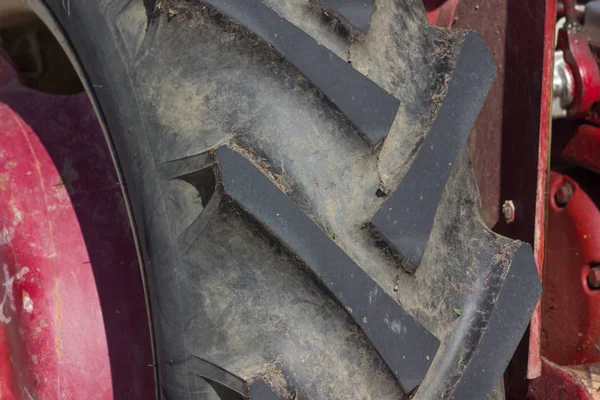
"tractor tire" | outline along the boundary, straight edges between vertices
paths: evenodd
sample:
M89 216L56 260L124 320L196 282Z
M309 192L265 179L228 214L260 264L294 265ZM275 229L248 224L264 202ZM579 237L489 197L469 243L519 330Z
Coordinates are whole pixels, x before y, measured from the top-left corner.
M479 215L479 197L465 144L495 75L495 65L480 35L473 32L446 30L429 26L421 0L85 0L26 0L65 44L81 73L109 137L130 206L147 286L156 355L159 397L165 399L402 399L485 399L492 395L525 329L542 290L530 245L498 236L485 227Z

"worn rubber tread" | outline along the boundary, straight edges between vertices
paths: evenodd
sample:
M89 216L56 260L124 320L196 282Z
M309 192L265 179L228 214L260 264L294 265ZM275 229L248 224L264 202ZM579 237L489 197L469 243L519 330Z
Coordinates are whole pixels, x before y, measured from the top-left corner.
M375 146L387 136L400 106L400 101L308 35L267 7L259 0L204 0L204 2L237 22L267 42L296 67L338 107L361 131L370 145Z
M459 381L453 390L449 398L455 400L461 400L482 399L486 398L493 392L509 362L530 321L530 317L541 295L542 289L531 247L527 244L522 243L515 253L486 328L477 345L473 356L463 372Z
M207 226L211 215L218 211L222 197L219 189L217 190L210 199L202 212L183 233L179 236L179 245L183 253L184 253L190 248Z
M331 10L342 17L356 29L363 33L367 33L369 29L372 15L375 5L375 0L321 0L326 8Z
M424 140L414 160L400 184L388 197L374 216L370 223L374 230L386 240L393 252L398 254L414 268L418 267L423 257L441 197L453 167L464 145L486 97L495 75L496 66L480 34L473 32L467 32L456 63L456 67L448 85L448 91L429 133Z
M183 176L208 167L213 164L214 160L207 152L202 154L160 164L159 168L158 168L161 178L166 179L172 179L179 178Z
M224 191L271 232L307 266L344 307L365 333L406 392L412 391L423 379L439 347L439 340L430 333L408 314L361 269L282 192L261 172L249 161L233 150L221 146L215 152Z
M165 68L152 70L160 80L136 80L127 76L130 71L134 75L146 77L144 74L148 65L156 60L150 57L141 63L139 61L144 59L143 55L148 47L151 50L157 50L153 56L164 55L164 48L152 47L153 36L147 36L141 45L128 46L136 51L129 52L129 57L119 56L117 48L109 31L107 32L106 23L100 11L104 4L110 3L108 1L92 2L83 6L82 3L72 3L70 13L62 10L65 2L61 5L60 0L44 0L54 4L53 10L69 32L71 42L77 48L79 56L86 69L86 73L94 83L102 83L103 86L95 89L103 112L107 117L110 133L115 141L118 157L124 172L129 192L132 198L132 205L138 229L138 237L140 238L141 251L146 262L145 267L149 275L151 299L153 308L154 326L157 339L158 364L160 386L165 398L181 399L193 398L190 393L202 393L204 380L210 381L210 377L199 378L197 373L191 378L187 374L194 374L194 365L188 371L184 361L172 363L172 360L185 360L186 353L205 355L209 360L214 358L227 367L236 367L231 369L248 378L248 381L255 383L252 379L261 376L265 371L250 370L234 365L241 352L231 348L221 347L223 342L219 340L218 345L208 343L210 339L221 340L223 334L229 333L226 328L216 323L213 325L204 322L208 320L203 313L206 303L202 302L202 296L206 294L206 290L201 290L201 285L196 285L199 282L205 281L200 272L206 273L212 277L215 267L229 266L231 273L233 266L251 269L258 269L263 264L263 259L252 258L253 254L249 249L239 250L242 255L237 254L239 247L236 247L228 241L236 241L235 228L245 232L244 235L239 235L246 242L253 244L254 248L258 248L261 243L250 241L251 232L259 231L260 234L265 230L271 230L274 235L266 235L268 243L265 242L265 248L260 247L256 253L263 256L278 252L283 246L292 252L309 268L314 268L315 260L320 260L323 246L335 246L343 255L333 259L326 267L350 265L364 274L355 262L345 260L348 258L338 246L316 225L327 227L327 221L315 212L314 204L305 200L293 185L295 182L291 178L284 183L291 185L285 188L289 190L289 198L268 180L261 170L255 169L246 160L241 169L231 172L229 176L245 176L250 173L258 173L270 186L267 195L273 190L278 193L277 196L283 196L289 204L291 212L300 213L301 219L311 225L310 232L317 229L318 233L314 238L308 235L308 239L320 242L317 245L314 242L307 243L302 240L307 239L301 234L298 240L283 229L298 230L296 219L293 224L282 225L268 219L272 210L268 203L258 204L258 211L262 211L258 218L255 208L253 213L248 207L257 205L249 202L263 201L265 196L261 191L262 186L254 187L255 192L242 198L238 193L237 197L232 196L234 189L244 185L253 185L255 181L241 182L237 178L234 186L230 182L223 193L216 191L212 199L218 212L211 212L212 207L207 204L198 219L191 218L191 225L176 225L179 228L184 228L183 234L180 229L174 229L169 233L168 222L174 212L179 211L167 208L164 210L163 197L165 190L169 191L171 180L185 180L184 178L188 174L193 174L199 170L213 168L213 162L206 159L207 153L201 156L194 156L188 159L181 158L183 157L204 152L215 146L215 143L223 143L232 137L224 137L224 139L193 148L189 152L182 151L182 148L174 146L172 152L163 145L169 137L167 135L183 131L180 121L168 120L168 129L157 129L157 124L149 124L147 116L157 114L156 112L162 104L160 100L144 94L142 88L147 87L151 84L156 91L164 91L172 83L165 79L168 74L162 72L168 72L169 67L173 67L172 62L180 62L178 57L164 57L161 61L165 63ZM479 235L481 232L473 232L473 235L468 238L481 242L482 246L489 246L490 252L486 256L490 256L480 260L469 259L464 262L452 264L452 261L438 264L424 263L422 271L428 274L442 270L449 271L447 276L440 271L433 285L422 277L427 274L418 274L407 279L403 284L410 280L409 284L400 287L404 289L414 290L414 292L403 292L402 290L397 294L402 299L403 297L418 296L419 301L424 298L424 301L419 304L411 304L407 301L405 307L411 307L411 313L418 316L421 321L441 338L444 338L444 346L438 351L435 364L448 363L448 359L442 359L442 352L453 346L471 346L457 333L455 342L450 342L446 334L455 335L452 331L455 327L448 324L450 317L447 317L449 314L453 319L456 316L452 313L452 307L458 305L465 293L463 287L471 287L471 272L467 267L472 267L472 261L478 261L485 265L490 265L490 271L496 273L497 284L494 290L502 291L499 297L496 292L491 297L498 297L502 301L507 298L506 293L510 293L509 286L503 288L504 276L501 275L505 264L496 270L497 264L491 264L501 257L503 263L509 262L508 260L512 255L498 257L498 249L490 245L496 239ZM489 350L477 352L465 362L466 370L460 371L460 364L453 360L449 379L440 381L446 391L444 396L430 398L447 398L447 396L450 393L457 398L485 398L488 392L489 382L495 380L490 376L480 376L477 369L485 369L487 373L489 363L490 371L493 369L493 375L498 376L502 373L498 372L503 367L493 366L496 354ZM481 346L496 340L499 344L497 351L504 357L513 352L514 337L521 333L531 307L530 302L533 301L526 295L526 306L520 307L509 306L519 311L519 315L515 319L517 322L511 325L509 323L516 322L505 316L500 308L505 308L507 303L496 303L495 300L490 302L490 308L484 311L487 313L481 323L473 330L479 329ZM281 159L278 158L278 148L282 146L282 142L270 138L268 141L260 142L261 129L253 129L254 125L244 125L244 130L227 129L227 132L233 132L233 142L257 154L267 162L276 166ZM187 50L185 46L190 44L183 41L173 40L184 36L178 36L174 29L168 30L163 28L168 24L166 15L152 22L151 27L157 32L156 39L158 43L169 41L176 50L182 53ZM285 381L284 385L291 389L289 397L293 397L295 392L302 396L302 390L316 385L317 380L294 380L294 368L286 368L285 363L275 366L283 370L281 376ZM244 23L241 20L235 20L257 34L274 47L293 64L293 60L280 51L271 37L264 39L265 32L268 34L274 31L262 30L263 37L254 29L264 22L250 19ZM453 257L464 256L464 251L452 243L450 247L447 244L440 245L436 252L448 254ZM423 304L431 299L423 294L438 291L445 303L443 308ZM421 162L436 163L448 154L441 154L440 158L434 152L424 157L424 146L416 157ZM220 244L227 250L217 254L225 261L218 265L213 265L210 255L211 245L218 249ZM279 267L288 267L295 271L298 260L290 257L290 260L284 260L280 265L270 265L270 272L279 271ZM239 113L240 120L245 117L244 113L254 109L261 104L257 102L248 101L249 108L237 107L237 103L232 105L232 109ZM285 123L273 124L275 128L301 141L307 141L307 138L295 132L292 135ZM433 176L441 180L428 183L443 191L445 181L441 172L439 176L434 173L420 178L424 181ZM494 336L488 332L492 329L502 329L502 323L506 323L504 328L512 330L508 338ZM238 207L229 208L228 200L221 203L216 200L230 196L247 211L239 210ZM184 85L190 85L191 80L199 78L191 72L177 77ZM364 332L368 334L366 325L360 323L360 307L353 308L353 316ZM445 205L448 208L445 202L441 207L434 201L433 210L427 215L435 215L437 219L441 215ZM429 369L430 373L422 383L420 390L416 393L417 396L424 392L422 389L429 389L426 387L430 383L426 381L435 374L433 367ZM406 11L417 6L422 7L420 3L402 2L403 16L407 14ZM296 171L289 171L294 168L293 162L284 164L288 174L284 178L293 177L292 172L298 173L299 170L296 164ZM319 317L319 313L308 314L305 320L298 320L309 325ZM455 226L466 226L464 214L452 220ZM269 14L275 20L270 22L274 25L289 23L275 14ZM372 317L375 318L378 316L377 312L369 309L364 314L366 317L368 313L368 324L372 324ZM452 229L439 230L438 228L434 232L453 237L455 230ZM342 368L353 364L351 357L338 360ZM367 280L363 281L360 288L354 291L357 296L369 294L363 286ZM247 139L245 143L241 138L244 133L251 132L258 136ZM212 5L223 13L233 18L235 17L214 4L226 2L212 1ZM314 86L319 87L318 80L311 78L308 73L295 66L314 83ZM346 270L333 277L339 280L347 280ZM363 353L373 355L381 367L385 367L379 357L373 351ZM393 196L410 192L410 186L401 191L400 188L394 192ZM247 342L251 344L245 348L251 353L257 347L256 342ZM314 223L299 209L300 206L314 217ZM475 390L467 386L473 385L481 379L483 385ZM329 359L336 355L335 351L321 352ZM183 31L183 26L192 26L196 21L191 20L180 25L181 31ZM309 396L308 398L329 398L327 392L320 392L322 396ZM331 391L331 397L337 396L340 391L344 392L343 388L338 386L337 391ZM352 156L341 163L346 166L354 163ZM286 340L285 332L278 332L276 339ZM323 329L324 325L314 325L320 332L326 331L330 335L328 328ZM396 32L391 37L399 41L406 40ZM307 278L304 270L300 272L304 279L303 283L311 280L309 275ZM190 134L192 140L196 140L192 132L198 132L197 128L185 132ZM225 170L227 163L223 162L214 168ZM371 377L371 372L377 368L365 368L365 374ZM86 35L89 27L94 27L95 35ZM453 277L461 275L464 269L466 278L453 280ZM244 277L244 283L251 282L252 274ZM361 126L352 119L352 115L346 113L347 118L356 125ZM416 342L405 341L398 345L414 345ZM347 243L340 244L350 255L353 253L346 247ZM192 57L186 58L188 65L194 65ZM344 312L340 313L344 322L353 326L353 324L346 321ZM231 266L224 263L231 257L234 261ZM336 291L337 287L328 288L337 298ZM396 56L390 57L390 63L399 61ZM368 76L377 76L377 66L373 66L374 73ZM315 96L313 85L310 85L310 95ZM210 32L208 28L205 31L199 29L191 33ZM335 13L348 20L339 9ZM329 97L331 96L323 88L320 88L322 93ZM268 307L268 313L273 313L276 307ZM372 26L370 37L374 37L376 33ZM197 133L199 141L206 132ZM454 182L453 189L464 186ZM362 342L372 350L360 333ZM193 325L190 322L200 321L203 325ZM395 300L390 299L393 306L399 307ZM393 389L401 392L394 381ZM227 2L238 8L238 2ZM407 95L407 106L413 99ZM464 376L459 380L457 374L464 372ZM361 215L361 221L365 221L369 217ZM404 369L410 370L414 365L404 366ZM488 322L498 321L495 325L487 325ZM380 72L386 78L393 75ZM331 119L331 113L325 114L324 117ZM254 215L254 219L249 219L247 213ZM514 261L514 267L517 268L521 264ZM482 60L474 60L473 63L478 65ZM207 109L202 112L214 112L214 109ZM180 316L181 309L185 313L185 318ZM378 6L387 7L385 3L378 3ZM414 71L415 79L419 76L418 71ZM234 296L224 296L220 299L233 298ZM449 220L451 216L443 215L444 219ZM265 50L257 46L256 52ZM231 226L227 225L228 221L235 221ZM459 382L458 388L452 386L454 383ZM275 64L283 62L280 59L274 61ZM220 232L226 232L222 237L218 237ZM325 276L316 272L317 278ZM221 156L226 149L219 149ZM410 173L418 176L418 170ZM335 230L343 238L342 231ZM289 245L294 244L299 247L295 249ZM219 226L225 226L224 230L217 229ZM319 184L321 188L324 184L320 179ZM259 331L260 327L254 326L253 329ZM272 339L266 336L265 343ZM352 380L356 380L357 375L352 375ZM113 36L124 33L113 32ZM250 232L246 234L246 223ZM271 242L272 236L276 236L275 241ZM454 53L448 56L454 60ZM241 327L246 330L250 324ZM178 21L170 21L176 26ZM232 68L232 73L240 70ZM190 211L182 208L182 213ZM427 256L435 252L427 251ZM393 381L393 377L390 374L389 381ZM518 279L530 280L521 276ZM358 398L347 395L345 398ZM322 373L324 370L312 369ZM285 375L288 370L293 374ZM209 57L209 54L202 54L204 57ZM470 85L476 85L476 79ZM378 281L383 286L384 280ZM476 297L471 293L466 296ZM347 298L345 298L346 303L340 301L342 304L347 304ZM212 64L207 70L214 68ZM468 215L476 216L476 212ZM294 340L295 344L302 340ZM200 255L209 254L204 258ZM444 286L445 293L440 289ZM254 2L244 2L244 5ZM353 57L353 62L359 57ZM347 112L338 106L342 112ZM440 281L448 283L445 286ZM247 315L252 315L252 309ZM280 315L285 315L286 309ZM431 336L425 331L425 336ZM387 286L391 293L391 286ZM295 319L299 315L293 314ZM341 368L341 372L348 369ZM373 387L379 383L372 383ZM276 174L278 171L269 171ZM204 3L211 5L210 1ZM234 290L239 287L232 286ZM385 34L387 29L382 29ZM133 64L123 65L128 62ZM157 150L153 155L152 150ZM381 10L382 13L389 10ZM261 165L261 168L269 168ZM418 204L418 200L412 203ZM197 209L191 209L194 213ZM331 279L330 282L338 282ZM488 297L489 293L483 293ZM448 303L449 297L452 303ZM215 321L223 321L218 318ZM433 353L430 356L433 361ZM327 381L319 381L319 384ZM531 271L528 270L527 277ZM245 305L247 301L241 302ZM125 2L118 2L123 5ZM453 210L459 207L452 207ZM137 91L138 98L135 97ZM281 168L283 170L283 160ZM191 216L191 212L186 215ZM226 283L231 285L231 281ZM327 286L326 282L321 282ZM182 296L182 292L187 296ZM329 295L324 295L327 299ZM468 349L475 348L476 345ZM250 187L247 193L250 193ZM269 146L264 143L268 142ZM348 346L349 349L353 344Z
M280 400L280 399L263 380L258 380L253 382L250 386L250 400Z
M187 365L190 373L200 377L217 383L245 397L248 392L248 387L246 382L241 378L211 362L194 355L189 355L187 361Z

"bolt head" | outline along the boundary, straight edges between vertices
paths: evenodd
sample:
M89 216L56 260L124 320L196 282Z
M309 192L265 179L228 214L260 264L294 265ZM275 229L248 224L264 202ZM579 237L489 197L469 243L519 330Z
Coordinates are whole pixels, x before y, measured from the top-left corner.
M571 198L573 194L573 189L571 185L569 183L565 182L556 192L554 197L557 205L560 207L565 207Z
M588 274L587 279L588 285L592 290L596 290L600 289L600 266L596 266L591 268L589 273Z
M505 201L502 207L502 213L507 224L514 222L516 213L515 206L512 200L508 200L506 201Z

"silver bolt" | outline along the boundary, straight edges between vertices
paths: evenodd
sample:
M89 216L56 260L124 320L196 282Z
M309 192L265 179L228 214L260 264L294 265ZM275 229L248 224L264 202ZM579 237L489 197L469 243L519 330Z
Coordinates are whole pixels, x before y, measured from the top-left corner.
M573 101L574 79L570 68L565 61L563 51L557 49L554 53L553 91L552 108L553 118L565 118L568 114L568 110Z

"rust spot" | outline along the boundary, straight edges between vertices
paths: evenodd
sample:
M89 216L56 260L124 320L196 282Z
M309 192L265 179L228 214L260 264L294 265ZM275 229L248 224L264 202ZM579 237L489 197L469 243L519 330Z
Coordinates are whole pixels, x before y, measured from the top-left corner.
M6 173L0 173L0 191L6 191L7 189L6 185L9 179L9 175Z
M8 161L5 165L5 169L12 169L16 167L17 165L18 164L14 161Z

